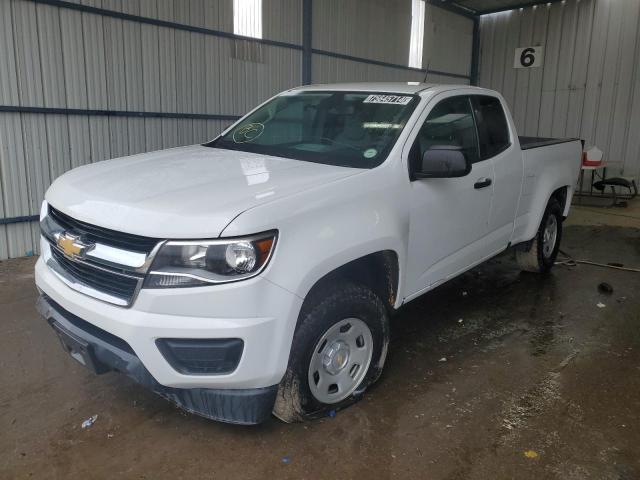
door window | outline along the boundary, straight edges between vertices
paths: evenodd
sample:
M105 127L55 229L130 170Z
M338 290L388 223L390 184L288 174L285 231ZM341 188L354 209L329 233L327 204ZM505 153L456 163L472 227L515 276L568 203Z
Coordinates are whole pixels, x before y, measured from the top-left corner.
M436 146L454 146L459 147L466 157L473 163L479 160L478 144L476 131L470 101L467 96L458 96L445 99L440 102L432 109L419 132L411 152L411 161L416 163L411 166L417 166L427 150Z
M477 123L480 148L480 155L482 159L490 158L503 151L510 146L509 131L508 125L505 114L499 99L495 97L475 95L470 98L473 105L476 123Z

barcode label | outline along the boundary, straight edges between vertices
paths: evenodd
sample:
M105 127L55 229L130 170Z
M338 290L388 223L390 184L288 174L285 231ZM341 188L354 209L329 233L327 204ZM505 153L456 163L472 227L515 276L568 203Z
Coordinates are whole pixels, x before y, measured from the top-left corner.
M392 104L406 105L411 101L412 97L410 96L384 95L370 95L362 102L365 103Z

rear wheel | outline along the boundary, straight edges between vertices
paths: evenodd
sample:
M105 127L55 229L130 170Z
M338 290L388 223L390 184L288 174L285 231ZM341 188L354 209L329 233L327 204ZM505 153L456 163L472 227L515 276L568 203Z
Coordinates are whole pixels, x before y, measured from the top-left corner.
M300 421L325 415L328 411L341 409L360 399L365 390L380 377L385 360L389 339L389 326L388 315L384 304L373 292L364 286L345 282L339 282L315 294L303 308L293 340L287 371L279 386L274 412L277 417L286 422Z
M562 209L557 199L551 198L544 213L536 236L531 242L519 247L516 251L516 258L522 270L539 273L546 273L552 268L555 262L558 252L562 235Z

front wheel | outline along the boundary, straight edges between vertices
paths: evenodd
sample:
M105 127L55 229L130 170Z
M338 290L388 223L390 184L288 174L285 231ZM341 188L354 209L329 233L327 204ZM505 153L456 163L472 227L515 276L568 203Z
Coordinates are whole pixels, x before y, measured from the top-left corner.
M372 291L363 286L351 283L339 282L317 293L303 308L293 340L287 371L279 386L274 412L277 417L286 422L294 422L325 415L328 411L340 409L360 399L365 389L377 380L383 368L389 341L389 320L385 305Z
M516 256L518 263L522 270L539 273L548 273L554 264L558 254L562 233L562 209L558 201L553 197L549 202L544 213L537 233L534 239L523 246L518 247L516 251Z

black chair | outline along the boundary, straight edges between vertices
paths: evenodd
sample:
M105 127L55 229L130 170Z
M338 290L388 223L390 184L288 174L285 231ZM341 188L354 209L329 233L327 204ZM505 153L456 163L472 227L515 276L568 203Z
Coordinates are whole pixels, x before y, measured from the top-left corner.
M638 189L635 180L630 180L619 177L611 177L613 178L608 178L598 181L593 184L593 188L602 192L604 192L607 186L611 188L613 198L613 202L612 206L618 206L618 199L629 200L633 199L638 193ZM616 187L627 189L629 193L618 194L616 190Z

